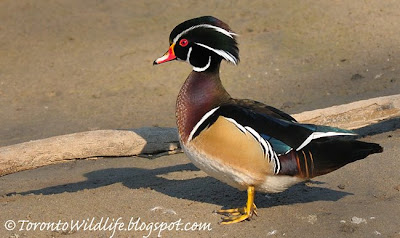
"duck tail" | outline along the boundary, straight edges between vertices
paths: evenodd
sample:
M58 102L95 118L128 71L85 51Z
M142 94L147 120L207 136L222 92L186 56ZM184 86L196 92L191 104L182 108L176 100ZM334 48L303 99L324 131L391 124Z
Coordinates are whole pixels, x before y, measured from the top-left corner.
M315 140L300 151L293 151L281 157L280 160L282 169L281 169L280 174L298 176L304 178L311 178L331 172L345 165L365 158L371 154L383 152L383 148L379 144L366 142L355 140Z

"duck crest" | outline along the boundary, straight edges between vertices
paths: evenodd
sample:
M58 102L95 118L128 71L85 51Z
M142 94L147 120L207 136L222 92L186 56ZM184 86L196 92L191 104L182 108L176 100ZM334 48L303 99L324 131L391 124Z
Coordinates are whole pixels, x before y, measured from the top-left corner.
M183 143L187 142L190 133L196 124L208 111L229 101L231 98L230 96L223 86L220 80L218 70L213 72L200 72L192 71L181 88L177 98L176 107L176 111L177 125L180 136Z

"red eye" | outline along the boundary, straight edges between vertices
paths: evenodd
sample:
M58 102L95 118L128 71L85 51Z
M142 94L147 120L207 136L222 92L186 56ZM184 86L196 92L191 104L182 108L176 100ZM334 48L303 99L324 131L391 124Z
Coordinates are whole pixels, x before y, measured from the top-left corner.
M179 43L180 46L185 47L187 46L189 42L188 41L187 39L181 39Z

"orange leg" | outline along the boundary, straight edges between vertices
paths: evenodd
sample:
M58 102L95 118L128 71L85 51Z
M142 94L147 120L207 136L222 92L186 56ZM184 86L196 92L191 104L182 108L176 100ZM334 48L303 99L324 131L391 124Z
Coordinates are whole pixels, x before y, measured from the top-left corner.
M253 214L257 215L256 208L257 210L256 204L255 206L254 201L255 193L254 186L249 186L247 190L248 198L247 197L247 202L245 207L232 209L220 210L216 211L216 213L227 216L223 218L222 219L221 225L222 224L231 224L236 223L249 219L253 216Z

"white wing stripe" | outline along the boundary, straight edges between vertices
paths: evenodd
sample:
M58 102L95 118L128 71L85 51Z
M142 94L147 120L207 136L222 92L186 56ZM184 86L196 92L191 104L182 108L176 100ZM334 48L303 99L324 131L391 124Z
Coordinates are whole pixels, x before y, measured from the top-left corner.
M265 154L268 158L269 162L271 158L270 155L269 147L268 146L258 133L252 128L247 126L245 126L246 130L259 142L261 147L262 147Z
M271 157L272 159L271 153L271 149L272 149L266 142L254 129L248 126L244 127L256 138L263 148L264 151L267 156L268 154L268 161L271 162Z
M234 124L239 129L244 133L245 133L247 132L245 128L246 127L244 127L235 121L234 119L230 118L224 118Z
M354 135L358 135L353 133L337 132L314 132L295 150L297 151L301 150L303 148L311 142L312 140L325 137L337 136Z
M246 130L250 133L256 138L263 148L265 152L269 162L274 161L274 173L277 174L279 173L280 169L280 162L276 154L271 145L268 141L261 137L259 133L257 132L252 128L248 126L245 126Z
M280 162L278 157L274 150L273 149L270 143L260 136L260 134L252 128L248 126L244 127L231 118L226 118L227 120L231 122L243 132L246 133L246 132L251 134L260 144L268 160L268 162L274 161L274 174L278 174L281 168Z
M198 129L200 125L216 111L219 107L217 107L213 109L206 113L194 127L190 133L189 136L188 141L191 141L194 134Z

